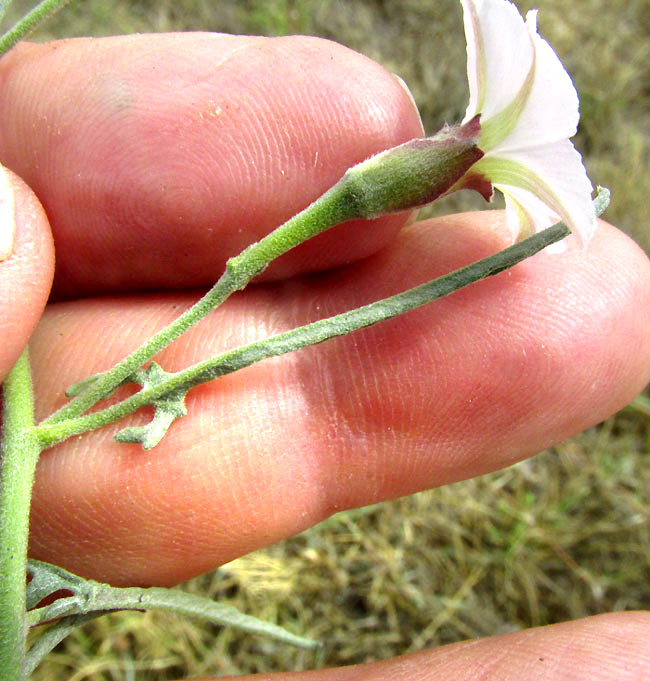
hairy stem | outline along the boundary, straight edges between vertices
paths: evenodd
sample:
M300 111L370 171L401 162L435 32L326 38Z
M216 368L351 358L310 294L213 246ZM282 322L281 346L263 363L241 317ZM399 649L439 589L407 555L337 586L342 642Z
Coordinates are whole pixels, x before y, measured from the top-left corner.
M2 455L0 474L0 660L1 679L16 681L23 679L24 670L26 625L25 618L26 572L30 501L35 469L41 450L35 435L32 386L28 354L26 349L3 384L3 415L1 449Z
M226 271L211 290L176 320L111 369L103 374L77 397L42 422L42 426L51 425L75 418L107 396L136 370L222 303L233 293L243 288L273 260L296 246L330 227L353 217L351 203L345 200L345 188L339 183L305 209L261 240L251 245L240 254L228 261Z
M269 234L227 262L226 272L205 296L175 321L114 367L90 381L72 401L50 416L44 423L51 424L77 417L108 396L146 362L222 303L234 292L243 288L272 261L305 241L337 224L356 218L369 218L422 205L448 190L482 155L476 144L476 139L462 134L457 138L446 128L427 140L415 140L377 155L349 169L335 185L305 209ZM405 151L407 147L417 158L419 165L416 173ZM426 153L421 154L423 145Z
M24 37L37 27L43 21L70 2L72 0L43 0L37 5L20 20L0 38L0 55L5 53Z
M569 234L568 228L561 223L491 256L432 281L402 293L339 315L315 322L261 341L230 351L181 371L153 387L145 389L113 406L89 415L54 423L44 422L35 428L42 447L49 446L75 435L107 425L173 391L188 390L195 386L240 369L266 358L291 352L386 320L447 295L470 284L498 273L516 264Z

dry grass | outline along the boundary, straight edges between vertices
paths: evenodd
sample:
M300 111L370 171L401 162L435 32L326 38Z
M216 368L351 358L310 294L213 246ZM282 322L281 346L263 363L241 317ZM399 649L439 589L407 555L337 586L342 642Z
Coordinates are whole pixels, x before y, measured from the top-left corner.
M650 608L650 421L639 410L628 410L575 439L505 471L397 501L341 514L293 539L241 559L187 585L187 589L230 601L239 608L325 642L324 650L309 654L255 637L158 614L120 614L102 618L69 639L45 663L34 678L46 680L166 680L185 676L312 668L377 659L438 644L615 610ZM464 48L458 3L454 0L403 0L396 2L349 0L226 0L141 0L137 2L86 0L56 17L39 37L153 30L210 30L272 34L307 33L333 38L376 59L409 82L430 132L461 117L466 101ZM650 48L645 0L540 0L536 3L519 1L522 10L540 6L540 28L566 62L581 94L583 116L577 141L594 180L613 189L614 202L607 215L650 250L646 203L650 189ZM464 196L435 208L438 213L481 204Z

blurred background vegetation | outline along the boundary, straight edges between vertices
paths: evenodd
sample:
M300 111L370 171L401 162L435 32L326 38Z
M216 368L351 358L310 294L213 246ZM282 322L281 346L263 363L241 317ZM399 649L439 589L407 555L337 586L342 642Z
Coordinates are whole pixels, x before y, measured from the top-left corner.
M301 652L255 637L161 614L115 614L96 621L58 647L34 678L46 680L167 680L187 676L306 669L373 660L471 637L483 636L615 610L650 608L650 403L645 399L578 437L504 471L404 499L338 515L298 537L242 558L183 587L230 602L243 610L325 642L318 653ZM462 117L467 96L461 14L457 0L80 0L46 23L31 39L153 31L198 30L271 35L301 33L334 39L377 60L409 83L429 133ZM552 43L573 76L582 101L582 117L577 142L593 181L612 188L613 202L606 215L650 251L647 202L650 192L650 18L647 0L519 0L522 12L538 6L540 32ZM485 206L473 196L456 195L429 211L435 214ZM5 24L32 4L16 0Z

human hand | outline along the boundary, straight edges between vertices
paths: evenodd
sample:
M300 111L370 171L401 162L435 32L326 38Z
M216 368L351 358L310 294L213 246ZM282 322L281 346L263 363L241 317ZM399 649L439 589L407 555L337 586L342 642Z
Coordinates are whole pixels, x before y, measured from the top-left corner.
M588 249L536 257L499 276L399 318L345 338L265 362L196 389L188 395L189 412L151 452L113 442L111 427L64 443L43 455L34 492L31 543L32 555L114 584L172 584L311 526L336 511L411 493L506 466L598 422L627 403L650 379L650 270L646 256L623 234L603 222ZM58 249L52 297L61 301L48 307L30 344L39 418L62 405L66 386L111 365L197 298L186 290L211 285L228 259L322 193L351 165L374 152L420 134L419 119L404 91L390 75L368 60L331 43L304 38L267 39L189 34L75 41L17 48L0 62L1 91L0 160L29 183L47 209L50 225L25 186L17 183L18 228L14 256L0 266L0 312L2 376L6 375L33 329L48 294L53 263L50 230ZM405 215L339 226L284 257L263 273L262 282L234 298L162 354L160 364L172 371L234 346L398 292L505 247L507 238L501 213L483 212L405 225ZM642 678L650 669L647 614L622 613L434 650L361 668L312 673L310 678L477 678ZM316 276L300 275L340 267Z

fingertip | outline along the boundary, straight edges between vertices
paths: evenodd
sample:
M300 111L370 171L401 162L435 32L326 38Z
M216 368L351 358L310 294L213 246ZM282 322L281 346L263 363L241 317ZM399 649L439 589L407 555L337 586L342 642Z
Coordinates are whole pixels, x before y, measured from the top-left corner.
M600 395L600 415L604 418L629 403L650 382L650 260L645 252L631 237L604 220L599 220L598 227L592 240L584 250L575 239L565 254L550 255L558 260L554 265L558 284L567 283L555 293L558 311L573 307L573 319L580 320L585 331L571 340L575 361L586 364L599 357L600 375L584 393L584 402L594 402L594 395ZM598 353L599 339L608 339L607 353Z
M49 294L54 268L54 254L53 243L48 221L44 211L35 195L20 178L0 166L0 181L3 194L0 198L0 231L3 235L4 253L6 257L0 263L0 336L0 380L4 378L21 354L40 318Z
M440 679L472 679L478 681L502 681L506 679L545 681L633 681L650 678L649 612L619 612L590 617L579 620L530 629L482 639L464 641L381 661L339 668L293 673L279 673L264 676L269 681L381 681L388 679L396 681L436 681ZM258 676L236 677L240 681L252 680ZM234 681L234 677L228 677L222 681Z

